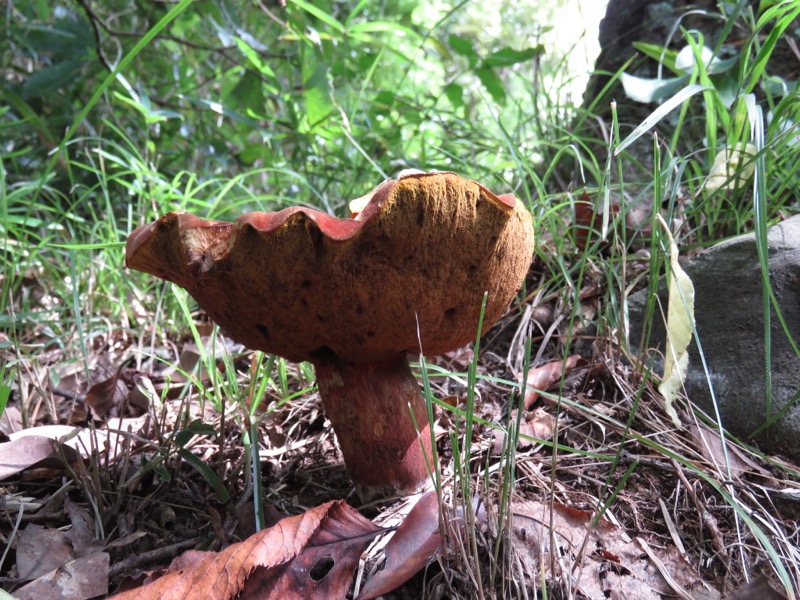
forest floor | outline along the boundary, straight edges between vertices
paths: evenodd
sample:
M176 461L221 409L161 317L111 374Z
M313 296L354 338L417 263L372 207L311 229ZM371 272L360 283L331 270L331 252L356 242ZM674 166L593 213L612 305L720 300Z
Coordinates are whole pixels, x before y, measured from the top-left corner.
M468 394L467 374L474 357L470 347L426 362L435 405L435 428L442 481L435 510L409 516L417 497L364 505L352 487L308 368L282 362L256 411L266 527L334 501L342 499L379 527L432 520L404 560L385 563L397 588L382 598L644 598L781 598L800 581L797 520L800 516L799 466L774 456L766 457L728 437L723 445L718 431L684 403L678 408L682 426L676 428L636 357L627 356L610 336L568 322L558 298L521 297L481 342L474 395ZM1 420L0 529L3 539L2 587L21 597L42 597L42 590L66 589L56 573L94 582L111 593L132 588L157 575L188 548L217 552L255 534L252 479L244 441L250 419L246 402L257 357L216 335L217 373L198 370L187 380L202 355L191 335L158 341L152 332L109 326L104 335L94 335L86 362L76 355L77 344L48 346L46 330L26 332L21 346L2 341L3 362L21 367ZM381 567L385 538L357 555L353 570L341 576L354 598ZM204 392L227 381L244 390L245 404L229 399L215 408ZM584 323L595 318L602 287L589 276L582 296ZM530 334L533 348L528 383L542 393L528 392L520 403L514 386L523 379L524 341ZM465 413L472 402L475 422L473 434L465 438ZM529 290L538 290L536 264L527 280ZM435 538L439 523L462 522ZM212 328L198 316L199 334L209 334ZM309 591L296 582L295 594L324 597ZM466 456L469 465L467 481L459 467ZM32 279L26 293L40 293ZM574 340L567 356L565 340ZM93 385L84 393L87 376Z

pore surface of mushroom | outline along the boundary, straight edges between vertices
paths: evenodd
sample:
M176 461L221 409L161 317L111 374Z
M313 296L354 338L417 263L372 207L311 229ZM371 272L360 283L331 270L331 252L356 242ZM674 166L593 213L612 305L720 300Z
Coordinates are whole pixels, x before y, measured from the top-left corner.
M432 453L426 408L405 353L436 355L456 349L475 339L484 293L487 297L482 334L501 316L525 278L533 252L533 232L530 214L512 194L497 196L479 184L450 173L414 174L380 184L356 218L340 219L308 208L294 207L271 213L246 213L234 223L204 220L187 213L170 213L132 233L126 245L126 265L158 276L184 287L227 334L244 345L296 361L310 361L316 369L320 394L337 436L350 475L364 498L415 491L428 479Z

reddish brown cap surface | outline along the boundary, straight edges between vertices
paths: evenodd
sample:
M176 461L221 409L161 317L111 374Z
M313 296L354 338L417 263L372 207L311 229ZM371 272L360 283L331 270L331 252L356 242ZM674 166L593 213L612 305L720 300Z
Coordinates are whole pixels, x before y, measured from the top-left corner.
M127 242L126 263L130 268L154 274L184 287L229 336L250 348L280 355L294 361L309 360L329 350L345 361L380 360L406 352L423 352L431 357L460 347L475 339L483 294L488 291L484 332L501 316L523 281L533 254L533 232L530 214L513 195L496 196L479 184L451 173L415 174L380 184L358 219L339 219L311 209L295 207L272 213L247 213L233 223L204 220L187 213L171 213L133 232Z

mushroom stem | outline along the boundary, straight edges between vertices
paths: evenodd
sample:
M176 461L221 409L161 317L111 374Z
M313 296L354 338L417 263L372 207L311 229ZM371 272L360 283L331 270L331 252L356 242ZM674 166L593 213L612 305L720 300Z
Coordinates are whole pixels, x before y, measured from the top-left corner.
M428 416L425 403L416 380L404 355L395 358L374 361L344 362L333 356L313 359L318 385L326 413L336 433L348 471L363 500L398 494L409 494L420 490L429 478L433 464Z

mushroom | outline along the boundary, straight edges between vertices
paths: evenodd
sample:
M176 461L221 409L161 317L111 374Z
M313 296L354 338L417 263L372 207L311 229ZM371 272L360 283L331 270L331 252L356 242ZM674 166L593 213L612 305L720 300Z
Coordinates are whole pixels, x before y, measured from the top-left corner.
M486 301L481 335L502 315L525 278L533 253L532 216L512 194L497 196L478 183L445 171L430 174L411 172L377 186L355 218L341 219L301 206L270 213L254 212L241 216L234 223L204 220L189 213L170 213L132 233L126 245L127 267L159 276L186 289L225 333L245 346L282 356L291 361L310 361L315 368L320 395L339 442L349 474L364 499L412 493L425 485L433 463L426 405L408 363L406 353L437 355L462 347L475 339L485 293Z

